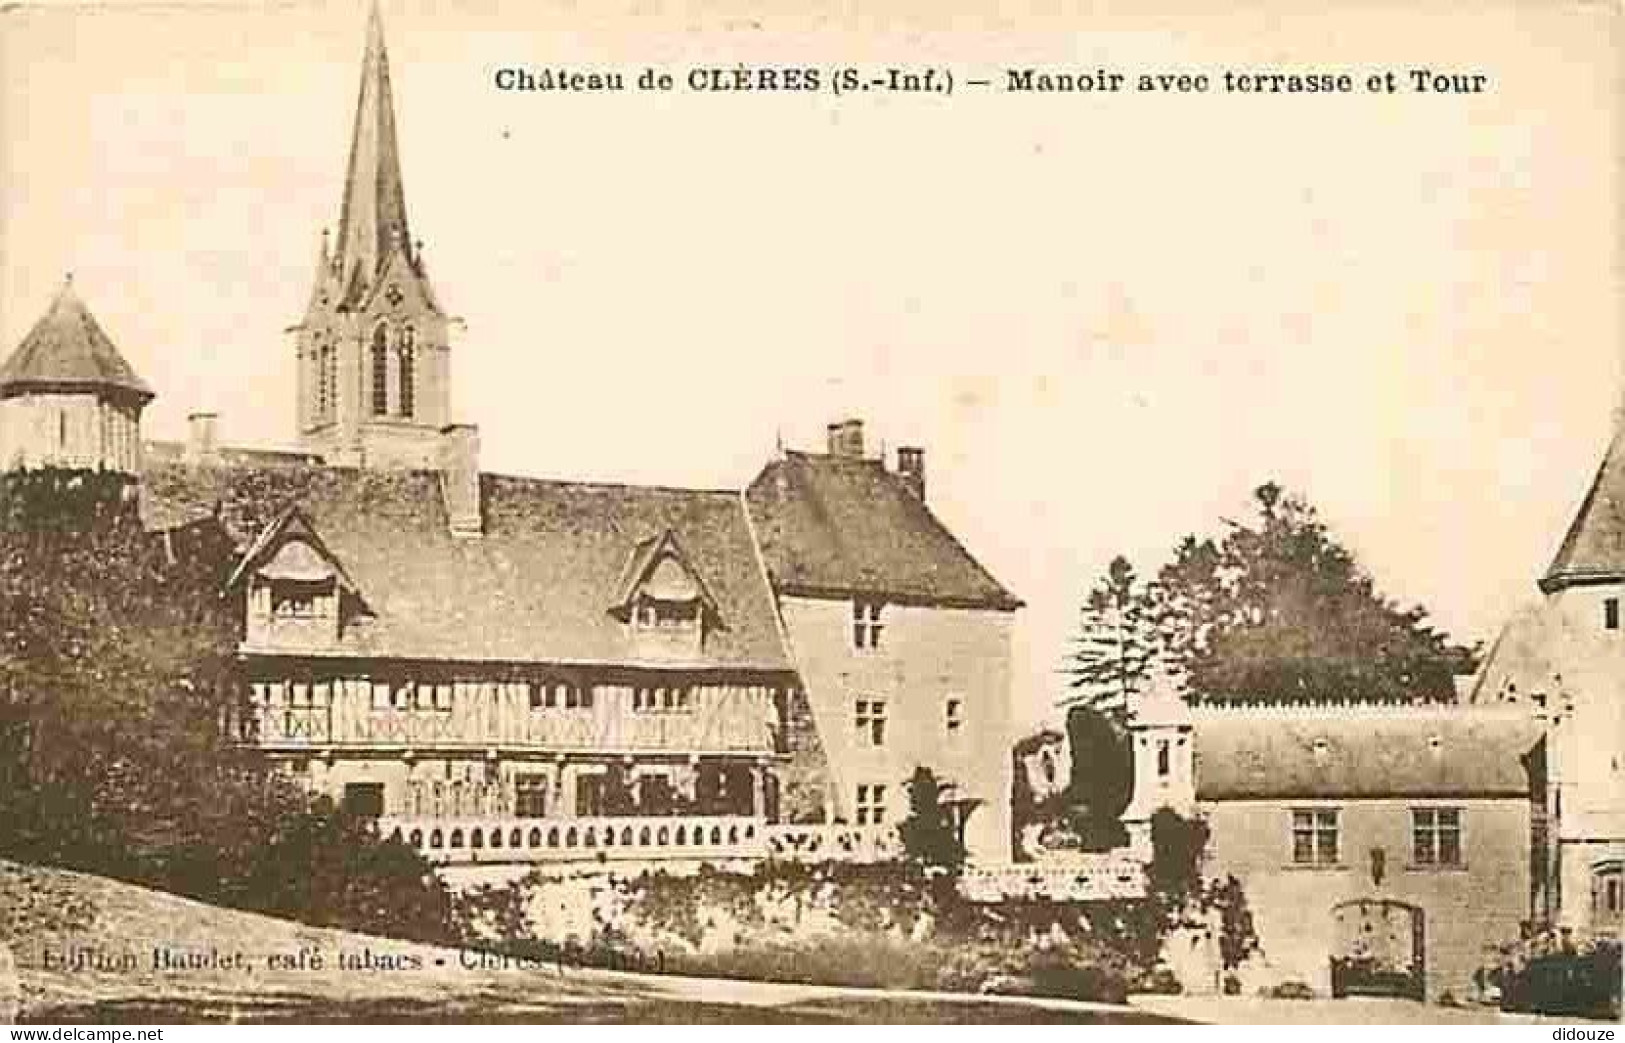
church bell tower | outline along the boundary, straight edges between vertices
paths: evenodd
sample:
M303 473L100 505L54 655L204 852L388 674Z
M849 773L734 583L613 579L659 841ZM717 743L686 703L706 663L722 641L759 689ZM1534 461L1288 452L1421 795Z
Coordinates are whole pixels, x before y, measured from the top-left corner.
M323 230L314 285L303 321L295 327L298 370L297 426L300 445L322 454L330 465L383 468L439 468L442 458L442 432L449 424L449 321L436 299L426 272L421 242L412 238L407 216L388 61L381 18L375 4L370 13L337 235L331 240Z

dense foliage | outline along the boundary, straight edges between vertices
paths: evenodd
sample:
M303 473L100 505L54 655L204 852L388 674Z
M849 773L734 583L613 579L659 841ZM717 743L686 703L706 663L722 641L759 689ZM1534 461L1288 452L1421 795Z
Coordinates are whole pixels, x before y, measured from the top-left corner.
M222 592L232 561L232 548L219 528L209 522L160 536L144 532L128 481L103 473L47 471L10 475L0 482L0 855L114 876L207 900L324 924L430 939L449 938L450 904L443 889L414 851L379 839L367 824L342 815L326 800L313 801L229 739L234 704L237 620Z
M1186 679L1190 697L1200 700L1272 703L1356 700L1374 702L1446 701L1454 698L1454 674L1472 671L1476 654L1427 625L1422 607L1402 608L1377 592L1374 582L1307 503L1270 482L1255 490L1256 519L1250 524L1234 524L1220 541L1187 536L1151 582L1140 581L1127 561L1118 557L1083 606L1075 649L1067 664L1075 697L1116 720L1159 663Z
M950 809L944 802L944 785L929 768L922 766L916 768L906 785L909 802L909 813L897 829L906 856L918 864L957 873L966 860L966 850Z

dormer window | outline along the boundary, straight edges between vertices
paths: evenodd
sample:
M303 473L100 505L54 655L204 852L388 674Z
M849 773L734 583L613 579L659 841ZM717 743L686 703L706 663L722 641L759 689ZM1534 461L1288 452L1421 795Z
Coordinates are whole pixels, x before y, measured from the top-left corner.
M673 533L668 531L634 546L623 572L612 613L624 621L630 633L638 638L639 654L669 658L690 657L702 649L706 631L721 624L715 601Z
M239 563L227 585L228 589L243 590L246 602L246 638L249 644L304 647L328 646L338 641L345 620L367 612L356 588L300 512L291 509L265 529Z

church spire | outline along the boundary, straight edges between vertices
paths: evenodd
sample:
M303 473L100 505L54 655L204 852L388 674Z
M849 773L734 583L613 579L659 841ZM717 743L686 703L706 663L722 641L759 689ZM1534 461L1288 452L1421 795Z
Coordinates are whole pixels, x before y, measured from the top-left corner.
M382 20L375 0L370 12L335 255L345 291L353 294L360 286L372 284L396 244L410 242L388 63Z

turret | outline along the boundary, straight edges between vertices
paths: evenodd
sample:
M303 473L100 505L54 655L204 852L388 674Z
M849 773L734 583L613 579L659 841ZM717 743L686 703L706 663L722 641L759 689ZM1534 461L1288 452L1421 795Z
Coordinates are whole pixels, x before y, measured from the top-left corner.
M47 310L0 369L0 467L7 471L57 468L111 472L136 477L140 470L140 416L154 393L132 369L74 291L70 275Z

